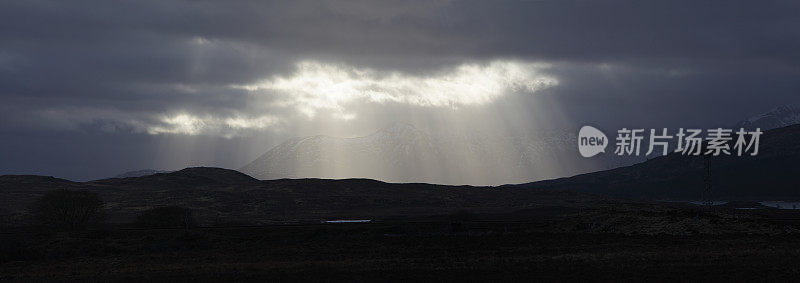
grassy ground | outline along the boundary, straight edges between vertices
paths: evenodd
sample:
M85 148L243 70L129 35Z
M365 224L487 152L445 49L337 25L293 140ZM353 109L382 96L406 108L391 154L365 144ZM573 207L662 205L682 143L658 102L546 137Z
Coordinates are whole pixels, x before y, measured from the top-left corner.
M463 222L455 225L451 222L384 222L380 223L348 224L281 225L251 227L140 230L117 228L77 233L47 233L32 231L7 231L1 235L0 280L39 281L63 280L70 281L148 280L165 281L377 281L442 280L475 281L498 280L529 281L535 279L554 281L568 280L593 281L644 280L663 281L686 280L793 280L800 276L800 267L794 259L800 258L800 241L795 233L751 234L739 233L686 235L601 233L585 231L556 232L551 224L538 222Z

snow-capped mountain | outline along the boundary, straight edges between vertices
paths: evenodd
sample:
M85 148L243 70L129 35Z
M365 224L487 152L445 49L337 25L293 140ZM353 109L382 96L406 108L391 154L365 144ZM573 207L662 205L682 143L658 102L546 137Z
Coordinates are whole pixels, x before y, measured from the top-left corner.
M398 123L367 136L354 138L344 138L325 136L316 136L292 139L273 148L251 163L242 168L241 171L259 179L294 178L355 178L360 177L384 180L402 180L406 177L425 176L426 165L435 164L438 154L432 140L426 134L410 125Z
M342 138L326 136L316 136L291 139L271 149L251 163L243 167L241 171L259 179L296 178L369 178L392 182L424 182L446 184L490 185L525 182L535 180L560 177L609 168L602 159L583 159L577 154L575 133L565 131L545 131L517 137L502 137L477 133L441 134L435 137L408 124L396 123L367 136L354 138Z
M557 178L631 165L643 161L647 158L606 154L591 158L582 158L577 152L577 130L538 131L526 134L516 133L512 136L489 135L479 132L437 133L433 135L408 124L396 123L367 136L354 138L318 136L291 139L273 148L240 170L258 179L299 178L368 178L391 182L420 182L448 184L492 185L518 183ZM738 123L736 127L771 129L800 123L800 105L795 104L778 107L770 111Z
M791 104L777 107L769 111L752 117L746 120L739 122L734 128L747 128L749 129L760 128L762 131L772 129L783 127L800 123L800 104Z

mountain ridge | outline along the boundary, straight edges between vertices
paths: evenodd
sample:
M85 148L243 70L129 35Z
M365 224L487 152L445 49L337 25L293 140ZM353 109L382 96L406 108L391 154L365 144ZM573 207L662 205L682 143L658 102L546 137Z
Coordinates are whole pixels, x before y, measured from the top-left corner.
M555 204L575 206L585 201L599 202L621 198L675 200L698 200L703 189L702 183L703 157L672 154L630 166L538 182L498 186L458 186L418 183L391 183L369 179L348 179L334 180L309 178L295 179L258 180L235 170L203 167L189 168L170 173L120 179L113 178L86 182L74 182L51 177L10 175L0 176L0 215L24 215L26 207L47 191L57 189L88 190L98 193L105 202L112 220L118 222L130 221L132 217L149 208L163 206L180 206L190 208L208 222L244 219L258 223L284 222L293 219L319 220L334 217L391 217L399 215L430 215L448 213L462 209L502 212ZM719 157L713 161L714 182L714 198L720 200L800 200L799 183L796 176L800 169L800 124L767 131L763 136L759 156Z
M762 130L768 130L792 125L800 123L800 103L796 103L794 104L789 104L776 107L768 111L751 117L736 124L734 128L745 128L750 129L759 128Z
M433 136L407 123L394 123L389 126L365 136L350 138L342 138L326 136L314 136L290 139L272 148L239 170L259 179L296 178L305 177L334 179L345 178L368 178L391 182L420 182L456 185L496 185L513 182L517 183L557 176L609 168L599 162L581 158L574 147L575 133L562 131L545 131L522 137L505 137L475 133Z
M800 124L765 131L761 138L760 153L755 156L726 156L712 157L712 181L714 198L730 200L759 200L782 199L800 200L800 192L795 189L800 186L800 182L795 175L800 169ZM665 156L651 159L634 165L562 178L508 186L513 187L532 188L597 193L617 197L682 200L700 200L703 189L704 160L702 156L684 156L678 153L672 153Z
M130 171L111 177L114 178L121 178L138 177L157 174L160 173L168 173L173 171L162 170L148 169L143 169L141 170Z

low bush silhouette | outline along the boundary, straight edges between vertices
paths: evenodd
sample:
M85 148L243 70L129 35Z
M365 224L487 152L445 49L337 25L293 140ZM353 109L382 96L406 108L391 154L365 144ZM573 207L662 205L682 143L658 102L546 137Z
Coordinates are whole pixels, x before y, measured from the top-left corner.
M91 227L96 227L103 223L105 218L105 214L103 209L104 203L100 197L95 193L88 191L76 191L63 189L48 192L37 200L31 207L31 213L35 223L51 229L64 230L82 230Z
M136 219L135 224L137 227L148 228L187 228L196 226L196 223L193 217L191 209L175 206L168 206L164 207L159 207L150 209L145 211Z

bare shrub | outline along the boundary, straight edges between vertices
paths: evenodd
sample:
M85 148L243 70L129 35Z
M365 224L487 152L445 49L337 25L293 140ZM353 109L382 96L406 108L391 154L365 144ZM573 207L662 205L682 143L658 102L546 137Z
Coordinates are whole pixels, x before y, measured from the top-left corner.
M63 189L48 192L37 200L31 207L31 213L36 223L52 229L80 230L99 225L105 220L105 214L103 209L104 203L100 197L95 193L88 191L76 191Z

